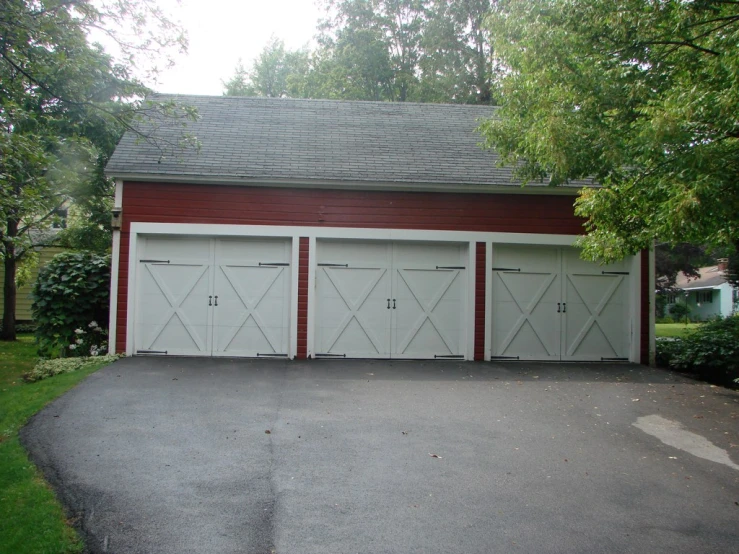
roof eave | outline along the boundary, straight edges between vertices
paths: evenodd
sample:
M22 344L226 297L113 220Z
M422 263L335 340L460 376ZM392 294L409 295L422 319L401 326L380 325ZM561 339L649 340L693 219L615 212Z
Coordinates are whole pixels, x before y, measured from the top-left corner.
M678 286L677 288L688 292L690 291L709 290L713 290L720 289L725 283L721 283L717 285L691 287L687 286Z
M199 175L134 173L115 171L105 171L108 177L125 181L221 185L290 188L309 188L363 190L387 190L409 192L492 193L503 194L536 194L574 196L583 188L578 185L549 186L545 184L518 185L513 183L509 185L456 183L436 183L395 181L385 182L354 180L273 179L224 176L207 176Z

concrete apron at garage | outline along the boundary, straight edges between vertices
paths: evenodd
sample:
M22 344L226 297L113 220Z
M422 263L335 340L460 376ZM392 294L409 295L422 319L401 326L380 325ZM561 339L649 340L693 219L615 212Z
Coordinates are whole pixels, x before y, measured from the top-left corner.
M738 394L637 365L511 364L398 361L282 361L138 357L123 359L100 371L39 413L21 433L25 445L81 524L93 552L226 553L465 552L735 552L739 490Z

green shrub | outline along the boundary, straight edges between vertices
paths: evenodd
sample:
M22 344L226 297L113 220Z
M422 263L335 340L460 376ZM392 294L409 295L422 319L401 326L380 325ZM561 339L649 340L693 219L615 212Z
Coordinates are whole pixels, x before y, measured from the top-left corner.
M670 342L662 340L658 342L657 351L658 361L667 359L670 367L693 373L705 380L726 385L735 385L739 375L739 315L722 319L715 319L702 324L693 332L682 338Z
M655 321L655 323L660 324L670 324L675 323L675 320L670 316L665 316L663 317L657 317Z
M23 375L23 379L28 382L33 382L48 378L63 373L70 373L81 369L90 365L106 362L111 362L117 359L120 355L107 355L103 356L66 358L61 358L40 360L33 369Z
M659 367L669 368L672 357L676 355L682 348L682 342L680 338L672 337L656 337L656 365Z
M683 321L687 321L691 312L690 308L687 304L681 303L676 303L669 307L669 312L673 317L675 321L679 322Z
M86 356L96 351L104 351L103 343L108 339L106 329L108 322L110 269L110 256L89 252L65 252L57 255L41 270L33 290L33 313L36 324L36 335L40 356L47 357Z

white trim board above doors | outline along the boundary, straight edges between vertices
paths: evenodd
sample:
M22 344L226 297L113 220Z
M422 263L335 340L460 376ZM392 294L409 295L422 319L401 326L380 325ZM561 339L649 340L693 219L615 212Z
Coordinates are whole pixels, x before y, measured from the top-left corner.
M567 247L508 245L493 246L492 272L491 331L491 359L601 361L630 360L633 339L630 260L607 266L602 266L580 259L578 250Z
M138 273L135 301L134 341L136 354L207 356L289 357L291 245L287 239L261 238L243 239L170 236L141 237L137 267Z
M369 241L319 241L316 246L315 295L315 357L466 359L468 265L467 244Z

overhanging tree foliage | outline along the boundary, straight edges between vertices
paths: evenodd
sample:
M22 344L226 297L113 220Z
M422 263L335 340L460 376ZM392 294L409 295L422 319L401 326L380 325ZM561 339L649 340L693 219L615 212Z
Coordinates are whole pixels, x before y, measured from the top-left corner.
M130 75L131 68L137 60L154 73L158 65L151 63L156 57L168 63L166 52L173 48L184 48L185 40L180 30L163 15L153 0L117 0L113 2L84 0L5 0L0 6L0 252L5 268L3 326L1 338L11 340L15 338L16 275L18 264L34 245L33 238L53 221L59 208L76 196L82 199L80 206L104 219L105 197L111 185L101 173L105 162L125 128L135 130L134 117L143 111L161 119L178 119L192 114L173 105L143 102L148 89ZM89 43L89 32L98 32L112 40L125 63L117 63L98 45ZM160 145L164 149L173 145Z
M496 148L508 163L518 164L520 177L527 180L550 178L553 186L573 179L594 177L604 186L583 190L575 205L577 213L587 218L588 235L582 242L586 258L612 260L651 246L655 238L665 242L737 246L739 242L739 32L739 2L727 0L613 0L499 0L488 22L495 51L507 69L497 84L501 103L499 117L480 126L487 144Z

